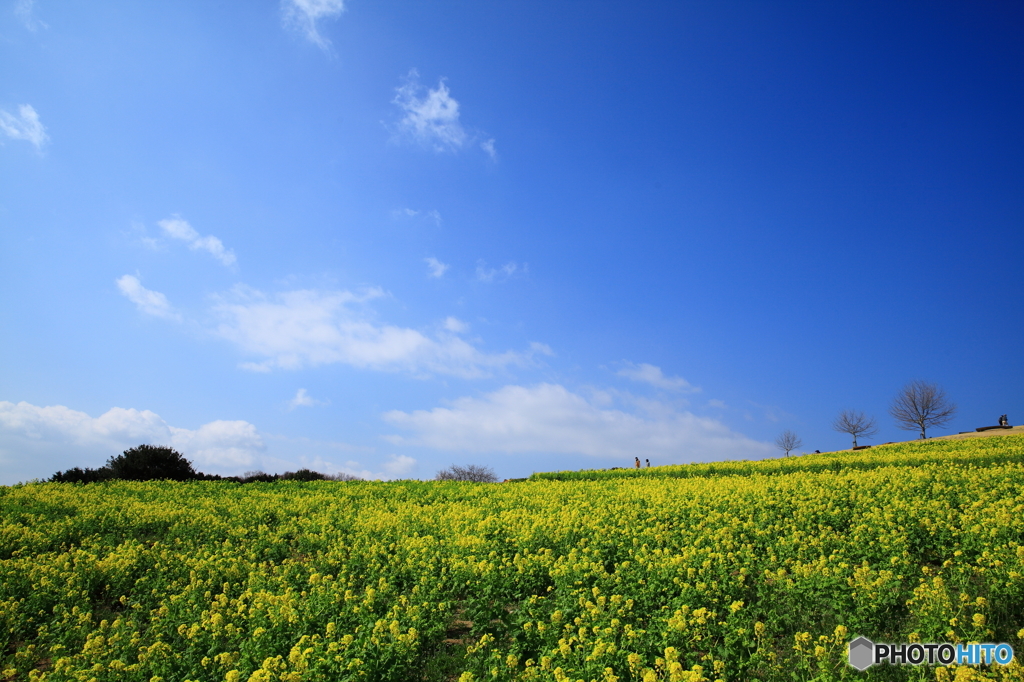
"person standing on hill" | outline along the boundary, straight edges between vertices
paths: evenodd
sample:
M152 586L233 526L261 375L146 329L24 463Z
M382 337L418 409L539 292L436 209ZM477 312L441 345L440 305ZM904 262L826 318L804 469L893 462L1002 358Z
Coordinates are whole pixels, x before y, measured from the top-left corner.
M640 461L638 457L635 457L635 467L640 469L641 465Z

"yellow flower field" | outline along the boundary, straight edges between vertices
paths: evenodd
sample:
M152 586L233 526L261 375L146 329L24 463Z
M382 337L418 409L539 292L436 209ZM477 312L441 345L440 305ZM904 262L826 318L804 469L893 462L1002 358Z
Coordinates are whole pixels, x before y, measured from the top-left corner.
M1007 437L892 446L856 453L816 471L813 457L751 464L745 470L684 476L624 475L502 484L327 482L240 485L231 482L38 484L0 488L0 680L146 681L527 680L654 680L1023 679L1021 665L950 669L876 666L861 674L846 664L846 642L859 635L886 642L1008 642L1024 656L1024 438Z

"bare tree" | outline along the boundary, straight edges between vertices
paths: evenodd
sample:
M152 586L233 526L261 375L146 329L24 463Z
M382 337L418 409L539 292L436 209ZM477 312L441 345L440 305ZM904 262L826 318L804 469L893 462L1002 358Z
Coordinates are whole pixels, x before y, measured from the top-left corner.
M776 438L775 443L778 448L785 451L785 455L789 456L790 451L794 450L802 445L802 440L792 431L787 429Z
M462 466L458 465L452 465L446 469L440 470L434 480L443 481L497 482L493 469L488 467L473 465Z
M832 428L837 431L851 435L853 439L853 448L858 447L857 440L858 436L870 436L876 434L878 430L876 426L876 422L874 418L859 411L848 409L843 409L835 419L832 424Z
M339 472L332 475L327 476L328 480L337 481L347 482L356 481L362 481L363 479L357 476L344 472Z
M891 416L895 419L899 428L906 430L920 430L920 439L926 439L926 428L944 425L955 416L957 406L948 399L944 390L935 384L915 379L900 390L892 401L889 411Z

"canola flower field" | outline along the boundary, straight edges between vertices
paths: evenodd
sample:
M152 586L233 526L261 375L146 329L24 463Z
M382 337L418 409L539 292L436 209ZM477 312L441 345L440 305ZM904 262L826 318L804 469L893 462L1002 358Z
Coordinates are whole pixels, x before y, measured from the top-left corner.
M822 468L815 456L742 464L741 470L663 475L648 471L502 484L419 482L287 482L241 485L228 482L109 482L86 485L39 483L0 488L0 680L48 680L178 682L521 680L591 681L1024 679L1024 436L894 445L820 459L847 458ZM875 666L859 673L846 663L847 642L860 634L878 642L1008 642L1018 656L1008 667Z

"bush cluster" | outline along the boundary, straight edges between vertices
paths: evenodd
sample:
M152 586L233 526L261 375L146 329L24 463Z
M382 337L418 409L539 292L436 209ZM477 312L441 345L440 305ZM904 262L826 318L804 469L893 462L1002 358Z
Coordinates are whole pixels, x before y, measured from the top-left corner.
M283 480L308 481L323 480L348 481L360 479L345 473L329 475L307 469L281 474L268 474L261 471L252 471L239 476L223 476L197 472L189 460L172 448L145 444L126 450L121 454L110 458L103 467L95 469L74 467L65 471L58 471L50 478L49 482L80 483L90 483L111 480L149 481L154 480L188 481L193 480L223 480L241 483L272 482Z

